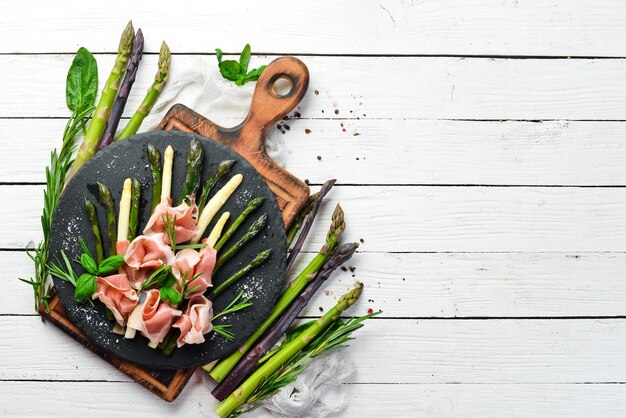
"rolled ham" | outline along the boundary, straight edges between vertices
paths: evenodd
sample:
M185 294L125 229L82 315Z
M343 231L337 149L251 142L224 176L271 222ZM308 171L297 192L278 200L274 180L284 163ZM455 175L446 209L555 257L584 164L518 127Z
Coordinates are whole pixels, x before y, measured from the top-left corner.
M170 243L169 237L166 231L164 219L166 215L172 223L176 218L175 227L176 244L181 243L191 240L197 234L198 230L196 223L198 216L198 209L195 203L193 196L189 196L190 200L190 205L185 202L176 207L172 207L172 202L170 197L164 198L155 208L143 232L145 235L159 234L166 244Z
M186 274L187 280L190 281L198 274L200 275L187 285L188 289L198 287L195 291L188 294L184 297L188 299L196 295L200 295L204 293L208 287L212 286L211 276L216 262L216 251L211 247L207 246L202 248L199 252L192 249L183 249L176 254L172 267L172 272L177 279L182 283L182 277Z
M165 244L160 233L153 235L141 235L134 239L127 248L124 259L125 263L125 272L127 273L129 281L132 287L138 289L151 273L164 264L171 265L174 260L174 254L169 246Z
M138 303L139 299L135 291L130 285L129 281L126 274L116 274L105 277L96 277L97 287L96 291L92 297L94 299L99 299L113 314L116 321L120 326L124 325L130 313L134 310Z
M179 348L186 344L202 344L205 340L204 335L212 330L213 327L211 321L213 315L212 308L212 302L202 295L195 295L189 302L185 313L178 318L173 326L180 329L180 335L176 342Z
M171 306L169 302L161 302L159 289L152 289L146 292L146 297L144 302L136 307L135 311L131 315L128 326L138 330L155 345L163 341L172 326L174 319L182 314L182 311L178 310Z

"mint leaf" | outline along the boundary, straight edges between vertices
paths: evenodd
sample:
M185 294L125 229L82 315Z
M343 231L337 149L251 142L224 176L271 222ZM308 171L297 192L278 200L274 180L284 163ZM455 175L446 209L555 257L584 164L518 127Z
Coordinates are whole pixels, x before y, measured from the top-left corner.
M217 48L218 49L215 49L216 53L217 61L218 59L218 64L222 62L222 59L223 53L221 49Z
M74 112L81 112L93 106L96 98L98 85L98 75L97 62L91 53L85 48L81 47L76 54L67 75L66 84L66 99L67 107Z
M96 262L93 258L89 253L83 253L80 257L80 262L83 267L86 271L92 275L96 275L98 271L98 267Z
M239 62L241 69L241 73L245 74L247 71L251 55L251 49L249 44L246 44L240 56Z
M119 268L124 262L124 255L115 255L109 257L102 261L100 265L97 270L96 274L100 276L110 274L116 272Z
M74 297L76 301L80 302L92 296L96 291L96 277L92 274L87 273L80 276L76 282L75 293Z
M241 73L241 68L240 64L236 61L230 60L222 61L219 65L220 72L223 77L228 80L233 81L237 81Z

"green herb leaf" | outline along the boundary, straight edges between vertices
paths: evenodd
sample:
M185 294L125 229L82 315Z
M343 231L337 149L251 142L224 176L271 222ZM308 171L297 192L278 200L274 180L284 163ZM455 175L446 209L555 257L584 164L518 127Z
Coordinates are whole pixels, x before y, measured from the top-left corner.
M241 72L241 68L240 64L236 61L232 60L225 60L227 61L222 61L219 65L220 72L223 77L228 80L232 81L236 81L239 79Z
M241 86L251 81L256 81L266 67L266 64L249 72L248 69L251 57L251 49L249 44L246 45L240 55L239 61L231 60L222 61L223 55L222 49L216 49L216 55L220 72L225 79L235 82L236 85Z
M174 305L178 305L181 302L182 298L181 294L173 288L168 288L169 290L169 298L170 302Z
M94 105L95 99L97 94L98 78L97 62L91 53L85 48L81 47L76 54L67 75L66 88L66 102L69 109L75 112L81 111Z
M95 293L96 289L96 277L92 274L87 273L80 276L76 282L75 293L75 297L76 301L80 302L90 297Z
M262 65L261 67L254 69L247 73L245 77L243 82L244 84L250 81L254 81L258 80L258 79L267 66L268 65Z
M98 267L96 262L91 255L87 253L83 253L80 257L80 262L87 272L93 275L97 274L98 270Z
M115 273L124 262L124 255L115 255L107 258L103 260L98 269L96 274L100 276Z
M251 55L251 48L249 44L246 44L240 56L239 62L241 69L241 73L246 73L247 71Z

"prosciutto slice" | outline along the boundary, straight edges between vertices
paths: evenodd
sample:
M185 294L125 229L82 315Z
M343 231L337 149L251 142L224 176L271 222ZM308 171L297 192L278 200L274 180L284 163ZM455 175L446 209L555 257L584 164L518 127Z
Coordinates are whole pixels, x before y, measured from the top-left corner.
M182 311L174 309L169 302L162 302L160 298L160 292L156 289L152 289L146 292L146 298L144 302L136 308L140 312L133 312L132 317L136 318L136 322L128 325L137 329L154 344L162 342L172 326L174 319L182 314Z
M184 296L188 299L196 295L202 295L208 287L212 286L211 276L216 262L216 251L211 247L207 246L202 248L199 252L192 249L184 249L178 252L175 257L172 271L175 277L181 282L184 275L187 274L187 280L191 280L199 273L198 277L188 284L188 288L192 288L197 287L197 290ZM205 244L206 238L203 242Z
M190 206L185 202L176 207L172 207L172 202L170 197L163 199L155 208L143 232L147 235L156 234L161 234L162 239L166 244L170 244L169 237L165 232L165 226L164 217L167 216L172 223L176 217L175 229L176 243L182 243L190 240L195 236L198 231L196 223L198 216L198 209L195 203L193 196L190 196Z
M138 289L151 273L164 264L171 265L174 259L174 255L170 247L164 243L161 234L153 235L141 235L134 239L127 249L124 259L126 266L125 270L128 276L131 286Z
M138 303L139 299L134 289L132 289L126 274L117 274L105 277L97 277L96 281L97 285L96 291L91 299L99 299L113 314L117 323L123 327L130 313L134 310Z
M189 302L185 313L179 317L173 326L180 329L180 336L177 340L177 345L179 348L186 344L202 344L205 340L204 335L212 330L213 327L211 321L213 315L212 308L212 302L202 295L195 295Z

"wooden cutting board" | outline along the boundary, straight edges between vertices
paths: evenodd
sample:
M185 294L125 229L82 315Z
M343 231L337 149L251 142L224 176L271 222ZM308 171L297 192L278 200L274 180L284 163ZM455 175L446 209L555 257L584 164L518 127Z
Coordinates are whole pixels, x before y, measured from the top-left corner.
M181 104L175 105L167 112L158 129L193 132L227 145L247 159L264 178L275 195L282 213L284 223L287 229L309 198L309 188L305 183L280 166L269 157L265 148L265 139L268 132L276 122L293 110L305 94L309 84L309 75L307 67L295 57L281 57L270 63L264 71L257 82L249 112L243 122L233 128L226 128L221 126ZM287 79L291 84L291 90L283 95L279 95L274 86L278 79Z
M275 60L265 69L257 83L249 113L245 120L239 125L233 128L223 128L183 105L177 104L170 109L160 124L160 129L169 130L176 129L200 134L229 146L246 158L264 178L276 196L286 228L290 225L308 199L310 190L306 184L271 160L265 150L265 136L274 123L283 117L298 104L307 90L309 78L308 69L300 60L290 57L283 57ZM163 370L148 369L119 359L100 350L67 318L58 297L54 295L50 302L50 313L43 305L39 308L42 316L73 338L159 397L169 402L175 400L194 373L195 369ZM291 91L283 96L279 96L274 89L274 84L281 76L289 79L293 85Z

